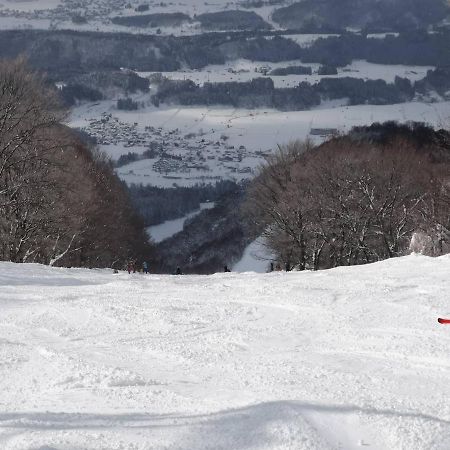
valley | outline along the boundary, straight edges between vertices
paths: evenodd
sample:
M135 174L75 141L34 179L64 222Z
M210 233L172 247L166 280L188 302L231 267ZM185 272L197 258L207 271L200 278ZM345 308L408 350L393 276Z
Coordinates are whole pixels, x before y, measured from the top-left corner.
M259 165L264 162L264 157L279 145L295 140L311 139L316 142L325 140L330 129L343 133L355 126L391 120L400 122L415 121L428 123L438 128L446 127L450 120L450 102L428 103L416 102L394 105L326 106L309 111L283 112L272 110L243 110L214 107L210 108L192 107L188 108L170 107L155 108L151 106L135 112L116 111L113 102L101 102L94 105L84 105L74 109L70 124L98 138L101 149L114 160L131 151L141 154L155 142L161 150L154 157L130 163L117 168L117 173L126 183L145 184L162 187L189 186L226 179L237 181L253 177ZM108 126L111 121L117 131L116 138L112 139L113 134ZM112 115L104 124L101 117L107 118Z

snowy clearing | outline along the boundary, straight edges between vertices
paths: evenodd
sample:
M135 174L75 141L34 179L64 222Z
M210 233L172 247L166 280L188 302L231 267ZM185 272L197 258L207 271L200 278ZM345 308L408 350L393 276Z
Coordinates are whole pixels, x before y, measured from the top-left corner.
M449 314L450 256L433 259L415 255L365 266L311 273L231 274L200 276L113 275L111 271L56 269L35 265L0 263L0 448L7 450L68 449L296 449L448 449L450 445L450 408L447 396L450 379L450 328L436 323L437 316Z
M303 63L299 60L284 61L276 63L270 63L259 61L251 61L244 59L238 59L222 65L210 65L200 70L182 70L174 72L161 72L164 77L173 80L191 80L200 86L208 82L247 82L257 78L271 78L276 88L296 87L302 82L313 84L319 83L321 79L350 77L367 80L383 80L389 83L394 83L396 76L406 78L413 82L423 79L429 70L436 69L432 66L387 65L371 63L364 60L356 60L344 67L338 69L338 75L317 75L321 64L313 63ZM286 75L282 76L264 75L260 72L264 69L269 72L274 69L290 67L291 66L300 66L311 67L313 75ZM156 72L138 72L141 77L148 77Z

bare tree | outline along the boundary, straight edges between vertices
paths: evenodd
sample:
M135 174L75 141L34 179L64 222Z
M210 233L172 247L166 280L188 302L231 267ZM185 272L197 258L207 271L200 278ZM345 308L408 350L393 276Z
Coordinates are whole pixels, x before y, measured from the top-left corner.
M277 152L269 157L266 165L262 168L258 177L250 188L248 199L244 206L244 213L248 216L265 239L269 246L277 252L282 263L287 266L297 265L302 269L306 267L306 223L303 210L305 205L301 202L302 196L297 192L302 183L294 181L292 167L312 145L310 142L295 142L284 147L280 147Z
M448 169L450 160L437 165L433 143L427 144L398 134L382 142L373 142L369 139L361 139L350 136L337 137L314 149L308 144L295 143L286 148L282 148L261 170L249 192L246 208L249 219L259 226L271 248L282 262L302 270L366 263L401 255L408 251L413 234L421 230L432 240L435 254L443 251L448 239L449 209Z
M60 106L55 89L46 85L44 79L37 74L29 71L23 59L0 62L0 259L22 262L42 262L47 264L108 266L115 260L124 261L130 252L139 255L149 249L142 223L132 209L124 188L115 175L109 162L95 154L78 140L75 134L62 124L66 112Z

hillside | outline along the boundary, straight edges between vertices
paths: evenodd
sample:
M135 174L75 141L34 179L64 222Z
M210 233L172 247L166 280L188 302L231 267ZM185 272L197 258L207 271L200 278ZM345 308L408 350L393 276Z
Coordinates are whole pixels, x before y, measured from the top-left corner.
M277 10L273 14L273 20L284 27L298 29L306 26L343 28L348 27L364 28L384 30L396 30L421 27L441 22L449 13L449 9L445 0L429 0L425 2L419 2L415 0L342 0L338 2L331 0L305 0Z
M448 346L450 329L436 323L437 316L449 314L450 260L449 256L433 259L414 255L369 265L318 272L258 274L220 274L209 276L114 275L109 271L49 268L44 266L0 263L0 447L5 450L58 449L337 449L444 449L450 447L450 407L447 400L450 360Z

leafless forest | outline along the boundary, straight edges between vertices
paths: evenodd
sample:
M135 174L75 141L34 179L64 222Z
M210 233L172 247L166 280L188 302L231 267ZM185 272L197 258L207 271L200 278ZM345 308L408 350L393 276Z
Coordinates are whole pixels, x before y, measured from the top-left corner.
M336 137L316 148L309 143L296 142L282 148L269 159L250 189L244 212L266 238L267 245L278 255L279 260L284 266L304 270L367 263L402 255L411 250L437 256L449 251L450 237L450 133L443 131L435 131L422 125L399 125L388 123L353 130L349 135Z
M28 70L24 60L19 59L12 61L0 61L0 259L16 262L39 262L49 264L87 266L121 266L130 255L139 256L148 253L150 249L140 220L129 204L126 190L115 175L109 162L92 149L87 148L73 132L63 124L66 112L62 107L54 89L49 88L41 76Z

